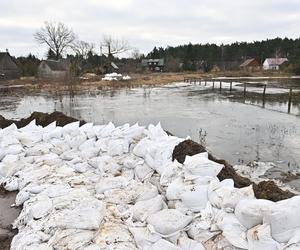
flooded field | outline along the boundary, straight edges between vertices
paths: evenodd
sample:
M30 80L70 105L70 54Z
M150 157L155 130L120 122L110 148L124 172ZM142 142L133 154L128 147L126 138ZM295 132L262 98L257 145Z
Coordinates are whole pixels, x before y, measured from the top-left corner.
M193 85L178 83L156 88L148 88L109 90L90 93L69 94L50 96L46 93L35 95L23 96L19 93L8 96L2 93L0 101L0 114L7 118L13 118L17 119L28 116L34 111L48 112L61 111L76 118L100 124L112 121L118 125L128 123L132 124L138 122L142 125L160 122L165 129L178 136L183 137L190 135L192 139L206 145L217 157L225 159L233 164L246 164L254 161L273 162L278 166L268 171L272 177L279 177L281 173L300 169L300 105L299 94L295 89L290 112L288 114L288 89L268 88L265 100L262 100L261 87L247 88L246 98L243 94L243 87L238 83L233 83L233 90L229 92L229 84L224 82L221 92L217 83L212 91L212 83L208 82L206 86L197 84ZM299 181L293 181L293 186L300 187Z

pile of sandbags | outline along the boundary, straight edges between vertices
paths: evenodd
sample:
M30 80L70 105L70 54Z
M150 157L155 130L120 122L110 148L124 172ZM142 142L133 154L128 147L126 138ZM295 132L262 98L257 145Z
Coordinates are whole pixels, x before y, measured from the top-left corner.
M208 159L208 153L202 153L192 156L187 156L183 164L172 160L173 150L183 139L168 135L160 126L149 125L147 129L136 124L132 126L128 124L118 127L111 123L104 125L95 125L88 123L80 127L78 121L59 128L54 122L46 127L37 126L33 121L24 128L18 129L14 124L0 131L0 183L9 191L18 191L15 204L24 208L13 226L19 230L12 242L11 249L17 250L24 249L84 249L88 250L109 249L185 249L297 249L300 245L300 203L300 196L278 202L255 199L252 187L235 188L232 179L220 180L216 177L224 166Z

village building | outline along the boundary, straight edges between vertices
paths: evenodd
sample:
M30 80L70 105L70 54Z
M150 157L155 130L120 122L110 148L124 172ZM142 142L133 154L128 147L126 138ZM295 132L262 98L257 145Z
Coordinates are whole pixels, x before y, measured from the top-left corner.
M0 52L0 79L16 79L20 78L22 72L17 62L14 58L10 56L9 52Z
M253 58L245 60L240 66L240 69L247 71L256 71L261 69L261 63L257 60L254 58Z
M142 62L142 68L145 70L154 71L158 71L160 72L164 70L165 66L164 59L143 59Z
M51 60L43 60L40 64L38 68L38 77L42 79L55 80L60 80L65 79L68 75L69 71L68 67L69 68L67 63L60 60L61 61Z
M263 69L266 70L278 70L289 61L288 60L287 58L268 58L266 59L265 60L263 64Z

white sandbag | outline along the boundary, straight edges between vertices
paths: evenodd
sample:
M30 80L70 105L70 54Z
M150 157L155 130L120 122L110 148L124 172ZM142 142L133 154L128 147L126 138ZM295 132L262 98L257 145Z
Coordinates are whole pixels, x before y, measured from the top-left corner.
M42 195L38 195L29 201L31 203L29 203L25 205L30 208L30 212L33 218L35 219L39 219L45 216L51 211L52 207L52 201L47 195L43 195L41 194Z
M162 129L160 122L155 126L151 124L148 127L148 129L147 134L149 138L153 140L158 139L164 138L168 137L167 133Z
M230 179L226 179L221 182L211 182L208 188L208 196L209 200L214 207L226 209L229 211L234 211L235 207L240 200L247 199L255 199L254 192L252 186L241 188L234 188L233 185L233 181Z
M119 156L123 154L124 153L128 153L129 151L129 142L127 140L121 139L116 139L114 140L110 140L108 143L108 148L107 150L109 155L114 156Z
M133 148L133 152L136 156L144 158L146 156L148 148L153 144L153 142L147 138L143 138L143 139L139 141L135 147Z
M208 198L207 194L208 186L209 185L189 185L185 190L182 194L181 192L180 198L185 207L186 207L193 212L199 212L207 206Z
M96 183L95 189L98 194L101 194L108 190L118 188L123 188L127 186L129 184L128 179L127 179L122 176L116 176L118 177L113 177L101 178L97 184Z
M273 238L277 241L281 243L288 242L290 239L300 227L300 213L295 211L300 211L300 196L296 196L289 199L278 202L268 208L263 212L264 216L264 223L270 224L271 228L271 234Z
M62 127L56 127L56 128L43 134L43 140L47 142L55 138L58 139L60 139L62 137L63 129Z
M137 165L134 170L137 181L138 180L142 181L142 182L147 179L151 177L154 172L155 171L146 164L141 164L143 165Z
M161 175L160 180L160 184L163 186L167 186L173 181L181 174L182 168L182 164L178 163L176 159L175 161L165 166L165 168Z
M24 202L30 198L30 193L26 191L22 190L17 194L15 201L16 206L21 206Z
M182 177L178 177L178 178L171 182L171 183L167 188L166 192L166 196L168 200L177 200L181 199L181 196L182 194L185 190L185 185L183 181Z
M65 125L64 127L63 125L63 134L73 133L71 132L75 131L80 129L79 128L80 122L78 121L76 121Z
M17 191L19 188L19 180L15 177L11 177L9 178L4 180L4 188L8 191Z
M188 238L187 236L183 235L182 236L181 235L177 241L178 245L178 247L182 250L205 250L204 246L199 242Z
M298 229L290 239L287 244L283 245L285 246L281 248L283 249L286 250L295 250L300 249L300 229Z
M191 156L186 156L184 163L185 169L190 173L197 176L210 176L214 177L218 175L221 170L224 166L224 165L215 162L208 159L208 154L206 151L205 153L201 153Z
M149 200L140 201L136 202L136 204L130 208L131 211L134 219L143 222L147 219L147 217L163 209L163 201L162 196L159 195Z
M109 137L115 128L114 124L111 121L109 124L105 125L99 129L100 130L96 132L96 134L98 138L99 139L107 137Z
M117 163L113 157L106 155L105 156L101 156L90 159L88 162L92 167L96 168L102 173L109 173L113 175L119 173L122 167Z
M94 230L98 229L105 214L106 209L104 203L100 201L93 199L95 200L87 200L86 202L82 202L80 205L73 209L66 209L54 215L51 219L51 223L57 227L64 229L77 229L90 230Z
M151 233L147 227L129 227L129 230L133 236L136 244L140 249L146 249L150 248L153 244L161 239L161 236L158 235L154 233Z
M222 235L234 246L243 249L248 249L248 243L246 237L246 228L240 224L238 220L235 215L231 213L227 213L221 210L216 214L215 220L216 218L217 225L220 230L222 230Z
M202 210L199 217L195 218L189 226L189 230L187 232L189 236L190 237L195 240L199 242L205 242L207 241L216 235L220 233L220 231L212 231L211 228L215 215L215 214L212 207L210 203L208 201L206 208Z
M270 206L274 204L274 202L268 200L260 199L242 199L244 200L240 200L235 208L235 212L234 210L235 215L239 221L242 225L249 229L259 224L263 224L263 210L267 209Z
M149 250L163 250L161 249L166 250L180 250L180 248L171 243L170 242L163 239L161 239L159 240L150 247Z
M130 156L125 156L125 157L121 159L120 164L121 164L125 167L129 169L133 169L140 165L143 165L144 164L144 160L140 158L133 155L134 156L128 155Z
M114 222L108 221L103 222L100 227L95 236L94 241L101 249L108 249L114 244L128 242L129 244L134 246L134 240L127 227L123 224L119 223L115 221ZM114 248L117 249L123 249L121 248Z
M249 246L248 246L250 250L275 250L279 249L280 246L278 242L277 242L271 237L271 233L270 226L266 224L262 224L264 225L258 225L248 230L247 234L247 238Z
M80 151L84 151L88 148L96 146L95 145L96 139L94 138L92 138L85 141L85 142L81 144L78 148Z
M147 222L153 227L156 232L162 235L166 236L170 236L175 233L177 233L184 229L192 220L192 216L187 216L178 211L174 209L165 209L151 215L147 218Z
M32 147L26 149L26 156L40 156L46 154L47 154L51 151L50 150L53 146L52 144L46 143L41 143L36 145L35 145Z
M134 203L138 201L147 200L155 197L159 194L157 188L149 183L141 184L133 182L132 181L129 185L124 188L118 188L110 190L108 190L104 192L105 200L108 202L115 204L127 204Z
M81 249L92 241L94 237L94 232L92 231L87 230L69 229L64 230L58 229L53 236L49 239L48 244L49 244L55 248L53 249Z

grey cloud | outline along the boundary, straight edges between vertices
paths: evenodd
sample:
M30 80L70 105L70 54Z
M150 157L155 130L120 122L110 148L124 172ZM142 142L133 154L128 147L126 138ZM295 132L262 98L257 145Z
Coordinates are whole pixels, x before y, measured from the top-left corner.
M300 2L296 0L254 0L250 1L232 0L190 0L186 1L178 0L162 0L158 1L148 0L62 0L45 0L41 1L31 0L0 0L0 50L8 47L18 55L32 53L43 56L46 49L35 44L31 34L42 25L44 21L61 21L72 27L81 39L98 44L103 34L111 34L128 39L133 46L138 48L143 52L148 52L155 46L179 45L190 42L195 43L226 43L238 41L249 41L265 39L279 36L298 37L298 29L300 22Z

